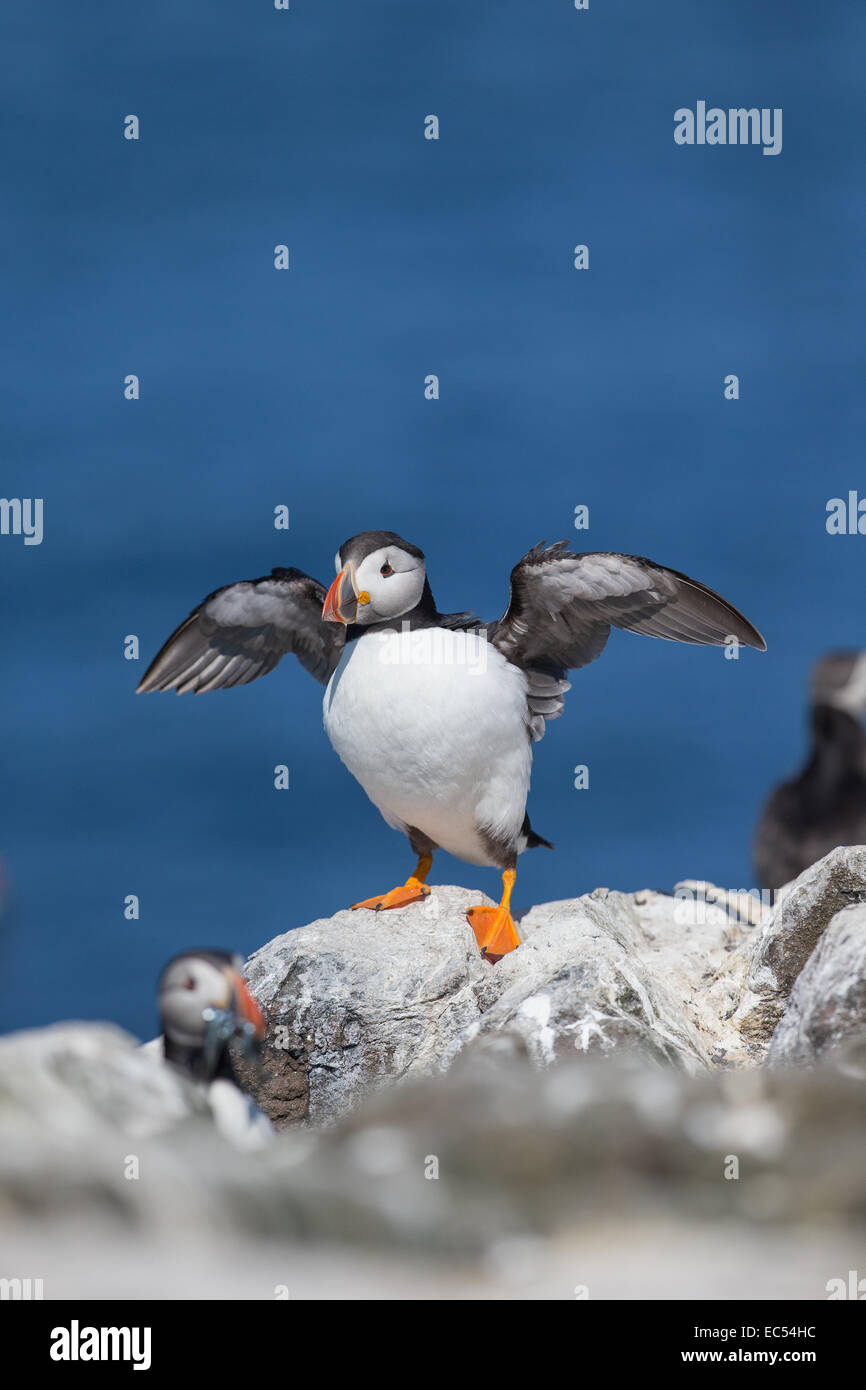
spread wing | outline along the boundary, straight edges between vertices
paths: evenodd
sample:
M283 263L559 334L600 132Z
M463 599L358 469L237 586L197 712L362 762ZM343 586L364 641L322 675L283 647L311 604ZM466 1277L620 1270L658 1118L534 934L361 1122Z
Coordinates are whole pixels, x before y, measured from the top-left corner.
M319 582L294 568L275 568L268 577L226 585L209 595L172 634L155 657L138 686L139 693L174 689L180 694L192 691L196 694L250 682L272 670L286 653L294 654L308 672L325 685L339 662L345 639L345 626L324 622L321 615L326 591Z
M529 677L530 728L534 739L542 736L545 720L557 717L563 706L563 694L570 688L564 672L587 665L602 653L612 626L636 633L692 644L722 645L735 636L742 644L765 651L765 640L744 615L711 589L682 574L641 557L612 553L572 554L564 541L548 546L539 543L512 569L509 607L503 617L488 628L488 639L513 663L527 670Z

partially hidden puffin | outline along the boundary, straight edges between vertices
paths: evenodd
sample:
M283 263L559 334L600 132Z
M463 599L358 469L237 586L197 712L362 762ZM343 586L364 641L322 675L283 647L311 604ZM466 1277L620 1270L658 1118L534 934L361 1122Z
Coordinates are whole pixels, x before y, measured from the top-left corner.
M216 949L184 950L168 962L161 973L158 985L158 1005L162 1030L164 1060L182 1070L205 1091L217 1128L232 1142L244 1148L257 1147L273 1133L268 1119L242 1090L232 1058L232 1044L247 1056L255 1056L265 1037L265 1021L241 974L241 957Z
M866 734L862 723L866 707L866 652L838 651L827 654L813 666L810 685L810 720L811 740L808 761L797 776L778 785L765 805L755 833L754 855L756 873L761 887L774 890L789 882L837 846L866 844Z
M390 825L406 834L418 861L406 883L352 906L377 910L400 907L425 897L433 853L439 847L470 863L497 867L504 872L500 905L472 907L467 914L481 951L494 960L521 944L509 907L519 853L547 842L533 831L526 812L533 744L563 709L567 670L584 666L601 655L612 627L691 644L720 645L733 641L764 651L765 640L741 613L706 586L644 558L614 553L573 554L564 542L535 545L511 571L509 604L503 617L485 626L469 613L441 614L435 604L422 551L391 531L368 531L349 539L336 554L336 577L329 589L295 568L275 568L268 577L230 584L210 594L170 636L139 683L139 691L203 692L246 683L270 671L290 652L325 686L323 723L336 752Z

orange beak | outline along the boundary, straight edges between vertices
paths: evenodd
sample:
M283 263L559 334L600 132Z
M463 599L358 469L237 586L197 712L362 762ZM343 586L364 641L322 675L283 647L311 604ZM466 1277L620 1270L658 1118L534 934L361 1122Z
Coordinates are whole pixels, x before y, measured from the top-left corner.
M359 605L364 605L370 602L370 595L364 591L359 591L356 582L354 565L350 561L338 574L328 590L323 606L322 615L324 621L337 622L347 625L355 621Z
M266 1024L262 1013L257 1003L240 974L233 972L232 980L235 1004L235 1010L239 1018L253 1025L256 1039L261 1042L266 1036Z

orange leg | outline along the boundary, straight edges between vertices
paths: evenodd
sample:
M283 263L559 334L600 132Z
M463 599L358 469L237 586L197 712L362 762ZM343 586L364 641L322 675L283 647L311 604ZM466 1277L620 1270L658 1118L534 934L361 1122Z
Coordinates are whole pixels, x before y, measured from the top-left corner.
M480 906L468 909L466 914L475 934L479 948L487 960L493 963L520 945L521 940L510 912L510 900L516 878L516 870L507 868L503 873L503 895L498 907Z
M431 869L433 857L430 853L419 855L415 873L408 878L405 884L387 892L352 905L353 909L364 908L377 911L405 906L428 896L431 890L426 885L426 879Z

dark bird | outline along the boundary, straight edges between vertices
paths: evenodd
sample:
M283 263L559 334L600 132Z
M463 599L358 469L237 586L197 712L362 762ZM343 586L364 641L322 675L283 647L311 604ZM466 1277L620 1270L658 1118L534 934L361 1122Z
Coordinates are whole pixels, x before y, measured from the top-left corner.
M237 1047L245 1055L255 1057L265 1037L265 1021L242 976L240 957L217 949L183 951L167 963L159 977L158 998L165 1060L187 1074L204 1089L218 1128L232 1141L249 1148L270 1131L270 1123L243 1091L233 1062L232 1047Z
M808 760L799 775L779 785L766 803L755 833L754 860L760 887L775 890L793 879L837 846L866 844L866 738L862 721L866 706L866 652L840 651L825 655L812 669L809 712L811 740Z
M435 604L422 551L392 532L372 531L353 536L336 554L336 577L328 590L297 569L274 569L269 577L233 583L210 594L167 640L141 681L139 690L207 691L245 683L273 669L290 652L326 687L323 722L335 750L390 825L406 834L419 862L406 884L353 905L376 910L399 907L425 897L433 852L440 847L468 862L503 870L503 893L499 907L476 906L467 913L481 950L496 959L521 943L509 909L518 855L526 848L548 844L532 830L526 810L534 743L563 709L568 670L583 667L601 655L612 627L691 644L722 645L733 640L764 651L765 641L748 620L723 598L695 580L640 557L610 553L572 554L564 542L536 545L511 571L509 604L502 618L485 627L468 613L441 614Z

